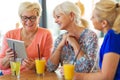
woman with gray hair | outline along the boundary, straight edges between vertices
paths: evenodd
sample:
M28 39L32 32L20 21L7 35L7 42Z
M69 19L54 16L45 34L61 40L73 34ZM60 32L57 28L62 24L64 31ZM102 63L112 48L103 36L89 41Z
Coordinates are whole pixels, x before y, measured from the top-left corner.
M22 71L27 70L35 70L35 58L38 58L38 50L37 46L39 43L39 47L41 55L40 56L45 58L47 60L49 57L50 56L53 44L53 42L52 35L50 31L44 28L42 28L38 25L40 20L41 12L42 14L42 9L40 4L35 2L31 3L33 2L24 2L20 4L18 12L21 22L23 27L21 28L16 29L8 31L5 35L4 38L2 48L0 55L0 69L2 70L3 74L9 74L10 72L10 59L14 57L14 51L10 48L8 46L6 39L9 38L15 39L18 40L24 41L26 50L26 53L28 58L27 58L23 61L21 69Z
M81 18L81 13L79 7L73 3L68 1L67 1L65 2L64 2L55 7L54 12L53 10L53 15L55 19L55 22L60 26L60 30L66 30L67 32L59 36L58 37L55 41L54 48L52 54L47 63L48 72L49 71L54 71L58 68L59 64L59 63L63 64L63 62L68 62L73 63L74 60L80 48L81 50L77 58L75 66L75 71L80 72L90 72L94 65L96 59L98 44L98 40L96 34L92 31L87 28L88 26L87 21Z
M112 0L99 0L101 1L97 2L93 11L93 13L91 19L93 23L95 29L102 31L102 32L106 34L105 35L100 51L99 56L99 60L100 58L99 63L100 71L96 73L75 73L75 79L78 80L120 80L120 4L115 2Z

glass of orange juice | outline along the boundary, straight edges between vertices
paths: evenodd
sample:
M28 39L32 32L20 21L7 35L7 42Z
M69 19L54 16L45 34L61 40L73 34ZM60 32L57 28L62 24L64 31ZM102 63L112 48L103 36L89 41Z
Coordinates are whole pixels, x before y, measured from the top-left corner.
M64 76L65 80L73 80L74 72L74 68L76 67L72 64L66 63L67 64L63 64Z
M44 59L37 59L39 58L35 59L36 72L38 75L44 75L45 69L46 60Z

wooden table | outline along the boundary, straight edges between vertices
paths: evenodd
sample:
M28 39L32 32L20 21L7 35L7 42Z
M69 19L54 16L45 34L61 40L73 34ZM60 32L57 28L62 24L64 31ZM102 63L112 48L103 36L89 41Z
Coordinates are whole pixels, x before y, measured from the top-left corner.
M59 74L61 73L55 72L45 72L45 75L43 76L39 76L33 71L24 71L26 72L22 72L20 75L20 79L18 79L14 76L10 75L12 74L1 76L0 75L0 80L64 80L63 76L61 75Z

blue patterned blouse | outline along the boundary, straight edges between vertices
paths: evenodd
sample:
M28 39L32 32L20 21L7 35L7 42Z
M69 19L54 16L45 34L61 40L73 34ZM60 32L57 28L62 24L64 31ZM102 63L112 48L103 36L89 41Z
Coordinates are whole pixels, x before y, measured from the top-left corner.
M81 46L82 44L82 49L85 53L85 55L79 59L76 60L75 67L75 71L78 72L89 72L93 66L95 62L97 56L98 44L98 39L96 33L95 33L92 31L88 29L85 29L81 34L79 38L78 42L80 45ZM71 45L69 44L66 46L65 44L61 52L61 57L60 57L62 61L66 61L67 60L71 62L72 63L75 57L75 54L73 49ZM49 71L55 71L58 67L59 66L52 63L48 58L47 67ZM62 36L64 35L60 35L56 40L54 46L53 52L55 51L58 45L62 39Z

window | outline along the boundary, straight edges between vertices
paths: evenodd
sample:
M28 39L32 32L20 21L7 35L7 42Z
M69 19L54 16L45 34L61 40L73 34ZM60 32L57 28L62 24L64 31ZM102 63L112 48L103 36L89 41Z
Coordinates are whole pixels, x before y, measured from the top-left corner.
M120 2L120 0L116 0L116 2Z

